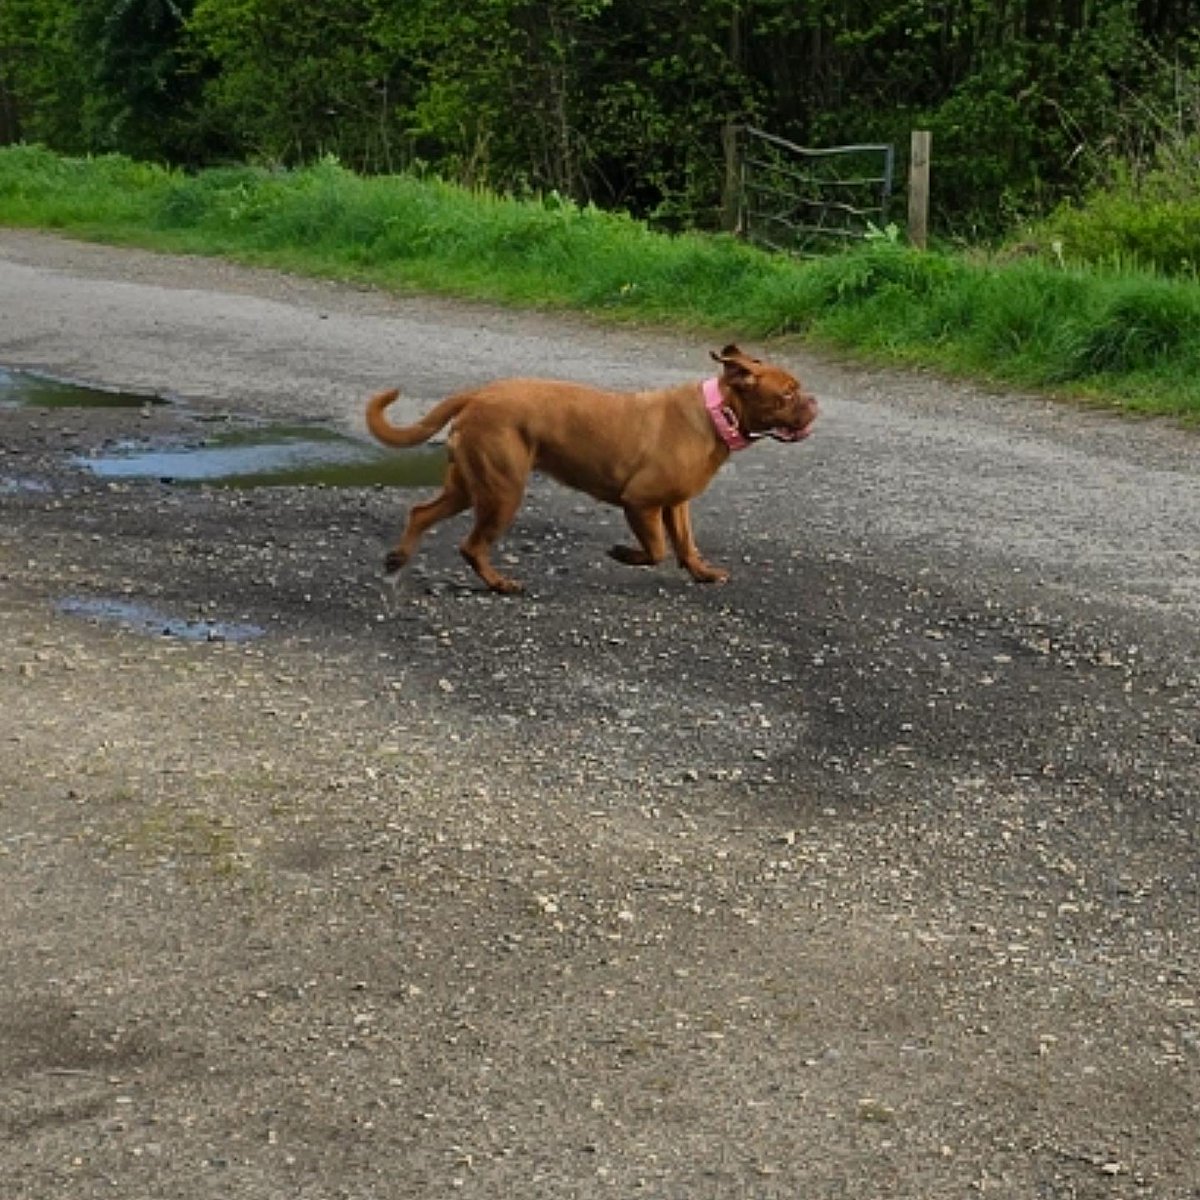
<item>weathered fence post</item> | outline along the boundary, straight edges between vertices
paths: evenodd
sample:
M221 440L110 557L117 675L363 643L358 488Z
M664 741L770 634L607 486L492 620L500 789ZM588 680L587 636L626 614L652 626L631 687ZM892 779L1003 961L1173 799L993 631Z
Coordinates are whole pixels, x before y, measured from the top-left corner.
M908 234L910 243L921 249L926 249L928 233L928 223L931 135L929 131L914 131L911 136L908 215Z
M721 227L723 231L737 234L741 232L741 167L738 149L739 126L734 121L726 121L722 129L722 141L724 156L725 170L721 204Z

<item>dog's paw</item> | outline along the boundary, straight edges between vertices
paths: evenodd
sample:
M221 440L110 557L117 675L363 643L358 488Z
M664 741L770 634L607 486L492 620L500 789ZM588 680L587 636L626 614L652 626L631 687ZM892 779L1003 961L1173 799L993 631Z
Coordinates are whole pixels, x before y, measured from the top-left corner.
M731 576L729 571L706 564L702 564L688 568L694 581L704 584L723 584L729 581Z
M523 584L516 580L502 576L488 581L488 587L493 593L501 595L518 595L523 593L525 589Z
M384 565L385 580L393 581L408 560L408 556L405 552L398 550L392 550L385 556Z
M655 565L653 559L642 549L625 545L619 544L611 547L608 551L609 557L622 564L642 567Z

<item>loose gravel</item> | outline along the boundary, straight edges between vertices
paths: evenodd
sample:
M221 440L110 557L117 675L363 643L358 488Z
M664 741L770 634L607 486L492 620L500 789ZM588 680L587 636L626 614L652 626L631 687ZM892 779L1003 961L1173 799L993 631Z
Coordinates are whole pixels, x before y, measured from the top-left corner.
M793 366L823 401L819 430L803 447L761 447L733 461L696 509L701 549L735 573L727 587L693 586L681 572L622 569L603 552L623 535L617 515L539 479L500 554L530 592L512 600L482 593L455 552L456 531L435 530L394 596L379 587L379 566L413 493L386 487L225 488L94 477L73 460L131 443L173 448L247 421L302 420L358 436L365 395L398 384L411 410L470 381L535 372L635 387L703 375L710 342L349 288L229 266L0 230L0 362L174 400L142 409L0 410L0 1172L5 1200L108 1197L369 1198L429 1197L1200 1197L1200 743L1200 440L1189 430L812 357L798 344L755 348ZM125 610L159 614L150 626L109 618Z

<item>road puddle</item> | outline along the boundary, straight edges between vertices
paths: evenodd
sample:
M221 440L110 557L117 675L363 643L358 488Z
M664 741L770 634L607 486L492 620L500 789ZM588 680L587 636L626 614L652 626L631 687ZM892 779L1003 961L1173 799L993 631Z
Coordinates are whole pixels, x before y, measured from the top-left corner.
M39 409L66 408L84 409L91 408L139 408L168 403L162 397L92 387L34 372L0 367L0 409L32 408Z
M446 469L445 447L428 446L400 452L388 451L322 428L269 426L261 428L229 430L193 445L159 447L142 443L126 443L107 448L103 453L75 458L75 464L107 479L150 479L179 484L207 484L238 489L297 486L354 487L427 487L439 484Z
M252 624L203 619L186 619L165 614L146 604L123 599L96 597L69 597L59 601L55 607L62 614L115 625L141 635L169 637L189 642L245 642L264 636L266 631L260 627Z
M46 494L51 491L50 486L42 481L30 478L2 476L0 480L0 495Z

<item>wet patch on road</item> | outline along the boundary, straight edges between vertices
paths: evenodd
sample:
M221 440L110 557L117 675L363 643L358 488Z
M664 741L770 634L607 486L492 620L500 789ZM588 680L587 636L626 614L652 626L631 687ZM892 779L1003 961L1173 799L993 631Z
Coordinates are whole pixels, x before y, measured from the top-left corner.
M168 637L191 642L246 642L265 636L266 630L255 624L204 619L187 619L165 614L146 604L126 599L72 596L59 600L55 607L62 614L108 624L115 624L128 631L148 636Z
M0 480L0 496L24 494L41 494L48 493L52 490L50 485L40 480L31 478L2 476Z
M0 367L0 409L30 408L35 409L110 409L129 408L136 409L170 403L165 398L155 395L134 393L85 385L69 380L30 371Z
M387 451L321 427L266 426L252 429L231 429L193 445L158 446L133 442L115 444L99 454L74 458L74 463L105 479L151 479L174 484L205 484L238 489L297 486L351 487L428 487L440 483L447 462L444 446L427 446L401 452Z

